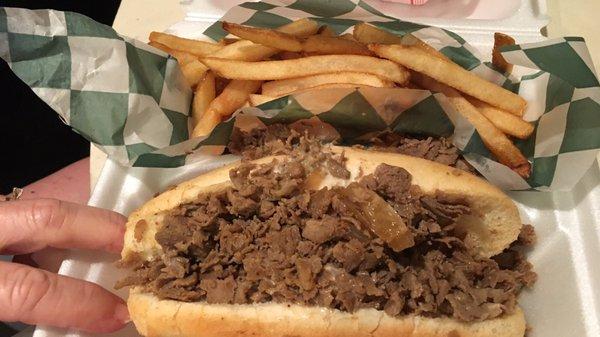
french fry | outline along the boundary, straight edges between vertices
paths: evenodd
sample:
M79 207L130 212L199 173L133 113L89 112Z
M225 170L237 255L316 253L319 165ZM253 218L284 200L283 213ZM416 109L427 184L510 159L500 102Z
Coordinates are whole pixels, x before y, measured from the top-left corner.
M308 36L302 44L302 51L315 54L343 54L362 55L371 56L373 54L364 44L341 37L330 37L319 35Z
M328 25L324 25L320 27L317 33L318 34L322 36L332 37L337 35L335 31L329 26Z
M199 61L197 57L198 56L188 53L175 50L172 50L170 54L175 58L177 59L178 63L182 66L191 63L195 62L198 63Z
M220 95L213 100L209 106L208 110L213 110L218 112L221 117L228 117L240 107L248 100L249 95L255 93L261 87L262 81L233 80L228 84Z
M267 47L269 47L284 51L297 52L303 51L308 53L321 54L344 54L373 55L366 46L356 41L349 33L342 37L332 36L325 30L325 34L320 34L309 36L305 39L280 31L268 29L251 27L231 23L223 22L223 28L230 33L239 37Z
M164 45L170 48L170 49L182 51L199 56L207 56L214 53L223 48L223 46L215 43L183 38L169 34L152 31L149 36L149 40L152 42L156 42Z
M250 27L232 23L224 22L222 23L223 29L228 32L243 39L265 46L272 47L281 50L296 52L302 51L302 43L300 39L292 35L275 30L262 28Z
M310 76L265 82L262 86L262 94L265 95L274 97L283 96L295 91L319 86L324 84L341 83L363 85L374 87L393 87L394 83L388 80L382 79L376 76L365 73L340 72L336 73L331 73L314 75Z
M443 93L447 98L452 107L472 124L478 132L486 146L498 160L501 163L511 168L520 175L525 178L529 176L530 172L530 164L517 147L512 143L508 137L497 128L483 115L464 97L455 89L432 78L422 74L412 74L414 75L410 78L422 87L426 89Z
M248 101L248 95L257 91L260 87L262 81L237 81L235 80L228 83L218 95L211 103L202 118L193 130L193 137L209 134L222 119L229 116ZM258 61L276 54L278 50L256 44L250 41L244 40L240 40L224 47L213 55L213 57L229 58L238 60L253 61ZM295 35L305 36L313 34L318 30L318 25L315 21L308 19L301 19L278 28L279 31L290 34ZM220 78L217 82L217 93L221 82Z
M165 45L162 44L157 42L151 41L149 41L148 44L149 45L153 47L163 51L167 53L170 53L168 52L172 50L171 49Z
M380 44L400 44L413 46L426 52L431 55L445 60L449 60L445 55L423 41L411 34L407 34L403 36L398 36L366 23L359 23L354 26L353 35L356 40L362 43L367 44L375 43Z
M501 54L499 49L503 46L510 45L515 45L515 40L510 36L502 33L496 32L494 35L494 44L492 52L492 64L499 69L506 73L512 73L513 65L507 62Z
M211 102L203 115L198 122L192 133L193 137L203 136L211 132L214 127L223 119L228 117L239 108L243 106L249 99L249 95L255 93L260 87L262 83L261 81L232 80L225 88L222 93Z
M180 63L180 68L186 80L191 88L195 87L204 76L208 69L203 63L197 60L181 65Z
M353 41L358 42L351 33L346 33L344 34L343 34L339 36L340 38Z
M216 88L218 95L209 106L202 118L193 131L193 136L205 135L211 132L214 127L220 122L222 117L226 117L230 115L237 109L245 104L248 99L248 95L254 93L259 89L262 82L258 81L231 81L221 91L220 88L223 82L221 78L216 81ZM246 40L240 40L224 47L211 56L218 57L250 61L257 61L271 56L279 51L272 48L262 46ZM318 29L318 25L315 21L308 19L301 19L278 28L278 30L288 34L305 36L316 33Z
M382 44L402 44L402 37L393 34L378 28L366 23L359 23L354 26L353 33L354 38L358 41L365 44L377 43Z
M279 97L273 97L265 95L255 94L250 94L249 97L250 106L257 106L267 102L270 101L277 99Z
M171 49L167 46L157 42L150 41L149 45L164 51L168 53L172 56L177 59L178 63L187 83L192 87L195 87L198 82L203 78L205 74L208 69L205 65L198 60L197 56L189 53Z
M225 37L218 41L219 44L224 46L235 43L240 41L240 39L236 38L229 38Z
M252 61L259 61L269 57L277 53L280 50L265 46L246 40L241 40L226 46L210 56L213 57L235 60ZM301 19L276 29L277 31L295 36L308 36L316 33L319 27L315 21L310 19Z
M192 132L191 138L202 137L200 136L205 136L211 133L214 128L221 122L221 117L216 111L212 110L207 110L198 121Z
M294 52L305 52L311 54L344 54L367 55L373 55L364 44L345 38L336 36L314 35L303 38L279 31L275 30L245 26L231 23L224 22L223 25L224 30L243 39L268 47L274 48L278 50Z
M276 29L278 31L289 34L295 36L301 37L305 37L313 35L317 33L319 26L317 22L311 19L307 18L303 18L282 26Z
M506 134L521 139L526 139L531 135L534 130L534 126L525 121L521 118L503 110L499 109L472 97L466 97L468 101L499 129Z
M372 88L371 86L349 83L325 83L327 84L322 84L314 87L310 87L302 89L297 90L289 93L286 95L293 95L302 93L315 90L328 89L345 89L352 88L356 89L361 88Z
M430 55L438 58L445 61L452 62L449 58L439 51L423 41L411 34L407 34L402 37L402 45L412 46L425 52Z
M441 59L413 46L374 44L370 44L369 48L379 56L391 60L418 72L422 73L478 99L517 115L521 116L526 106L526 101L521 97L493 83L487 81L475 75L455 64Z
M189 53L171 49L165 45L161 44L157 42L152 42L152 41L148 43L148 44L169 54L177 59L178 63L182 66L188 63L198 60L197 56L194 55Z
M273 80L307 76L319 74L345 71L352 72L368 73L398 83L404 83L408 80L409 74L405 68L393 62L369 56L355 55L322 55L290 60L273 61L249 62L222 59L209 57L200 60L222 77L234 79L257 80Z
M218 52L209 56L213 57L233 60L252 61L261 61L277 53L279 50L269 47L263 46L247 40L241 40L226 46Z
M215 98L216 94L215 87L215 78L214 74L209 70L197 86L194 95L192 106L192 117L195 125L197 125L201 118L208 108L210 104Z

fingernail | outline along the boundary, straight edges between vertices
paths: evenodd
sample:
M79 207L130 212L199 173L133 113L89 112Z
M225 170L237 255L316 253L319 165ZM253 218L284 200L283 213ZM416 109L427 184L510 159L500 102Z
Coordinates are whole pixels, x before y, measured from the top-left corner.
M123 328L127 323L131 322L127 308L125 304L120 304L115 307L112 317L101 320L90 322L90 326L83 326L79 328L83 331L93 333L110 333L118 330Z
M116 309L114 314L114 318L124 324L131 322L131 319L126 305L118 305Z

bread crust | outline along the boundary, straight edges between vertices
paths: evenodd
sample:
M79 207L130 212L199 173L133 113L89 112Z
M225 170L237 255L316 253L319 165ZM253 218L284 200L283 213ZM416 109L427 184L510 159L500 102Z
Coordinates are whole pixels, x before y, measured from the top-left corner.
M522 310L517 307L514 313L486 321L467 323L448 318L430 318L413 315L395 318L375 309L363 309L353 313L343 312L339 310L278 303L236 305L226 304L208 304L204 302L187 303L170 300L159 300L156 296L132 290L128 302L131 317L141 335L149 337L233 337L246 336L269 337L495 337L524 337L526 325Z
M131 289L128 303L131 318L142 335L150 337L226 337L230 336L293 337L489 337L523 337L525 332L525 320L522 312L519 308L512 314L481 322L464 323L450 318L430 318L412 315L398 318L389 316L375 309L365 309L350 313L324 308L272 303L243 305L211 304L200 302L188 303L170 300L159 300L156 296ZM344 153L351 176L347 181L329 176L321 182L321 186L344 185L374 171L377 166L383 163L404 168L412 175L413 181L426 195L439 191L464 198L470 205L473 215L460 219L461 225L477 245L479 256L488 257L498 254L517 238L521 227L521 221L515 204L503 192L482 179L463 171L423 159L397 154L376 152L354 149L331 147L331 152ZM129 216L122 258L127 260L134 255L138 258L152 259L161 253L161 248L153 237L162 224L165 212L185 203L194 201L199 194L222 189L230 185L229 170L240 164L236 163L207 173L185 182L151 200ZM275 157L261 158L254 163L264 163L272 161ZM142 234L134 232L141 223L144 227Z

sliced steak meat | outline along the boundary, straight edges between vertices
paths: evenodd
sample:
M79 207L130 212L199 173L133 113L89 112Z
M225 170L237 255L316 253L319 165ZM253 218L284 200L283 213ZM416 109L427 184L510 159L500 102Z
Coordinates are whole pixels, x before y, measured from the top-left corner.
M234 296L236 284L235 280L232 276L228 276L228 277L222 280L219 279L207 278L202 279L199 284L198 287L206 293L206 301L209 303L233 303Z
M442 164L447 165L471 172L475 172L472 166L465 161L460 154L460 150L453 145L450 140L444 138L422 137L416 138L407 136L392 132L385 132L370 139L367 145L374 151L398 153L426 159L438 162Z
M332 126L317 119L313 118L306 120L300 120L288 125L276 123L260 128L255 128L249 131L243 131L238 128L234 129L227 148L231 153L241 155L245 159L256 159L271 155L285 154L289 152L300 143L303 136L311 138L321 143L337 143L341 141L340 135ZM403 154L426 159L434 161L470 172L475 173L474 168L463 159L458 149L446 138L439 138L401 135L393 132L383 132L372 138L355 146L364 149L382 152L390 152ZM335 177L346 178L347 174L343 167L332 163L330 169Z
M320 169L346 177L344 159L324 152L316 141L300 137L290 155L292 159L260 165L243 164L230 172L232 187L198 196L196 201L182 205L166 213L164 222L154 236L164 252L152 262L134 258L125 264L134 268L131 274L119 282L118 286L139 286L163 299L229 304L273 302L322 306L349 312L364 308L374 308L392 316L415 314L431 317L450 317L466 322L490 319L515 310L517 296L522 288L532 286L537 277L522 253L522 247L536 241L532 226L524 226L518 241L501 254L490 259L478 258L468 243L453 231L458 218L471 212L468 204L459 197L442 193L425 194L413 184L411 175L404 169L387 165L379 165L374 172L347 187L315 190L304 189L310 173ZM370 221L386 214L387 218L406 227L412 243L395 250L388 233L370 225ZM425 146L399 139L399 144L429 157L432 151L446 153L448 148L429 140ZM261 146L266 134L239 142ZM291 130L272 126L275 135L290 137ZM367 212L379 213L369 218Z
M326 215L323 219L310 219L306 220L304 227L302 231L302 236L316 244L321 244L334 238L335 231L338 226L337 222L341 220L334 217Z
M382 195L390 196L396 199L400 199L407 195L411 186L411 182L412 178L409 172L402 168L392 166L385 164L381 164L376 169L375 174L363 178L363 182L366 186Z

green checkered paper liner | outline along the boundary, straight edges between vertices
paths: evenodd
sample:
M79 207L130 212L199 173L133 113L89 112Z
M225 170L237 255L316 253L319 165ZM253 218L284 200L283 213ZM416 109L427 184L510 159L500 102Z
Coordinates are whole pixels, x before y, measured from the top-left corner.
M381 13L360 0L272 0L244 3L229 10L224 17L204 31L207 37L217 41L228 34L220 28L223 20L252 26L274 28L306 16L331 27L338 33L350 32L355 23L367 22L398 35L410 33L432 45L464 68L523 96L529 102L524 118L537 126L534 133L528 140L515 140L516 144L532 164L532 175L525 180L494 159L471 124L449 106L441 93L399 88L324 89L277 99L255 108L243 108L221 124L207 137L188 140L191 94L174 59L143 43L119 35L110 28L78 14L48 10L0 9L0 56L8 62L12 70L72 128L97 145L114 160L126 165L152 167L174 167L209 158L222 153L235 125L242 126L250 119L264 124L293 122L300 119L317 118L334 126L348 144L382 130L421 135L450 137L466 158L479 172L496 185L508 190L567 190L573 187L594 161L600 147L600 86L584 41L580 38L562 38L543 42L505 47L502 54L508 61L527 71L520 77L508 76L498 72L458 35L447 30L399 20Z

